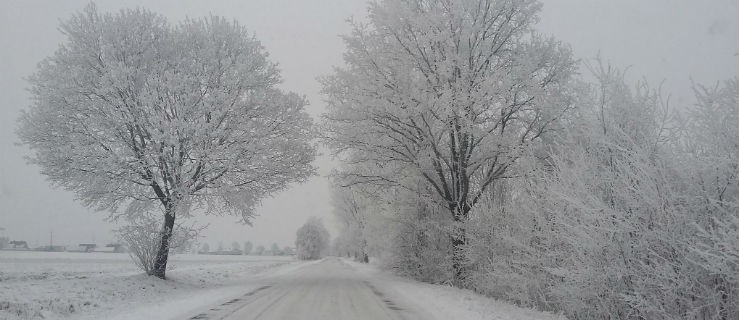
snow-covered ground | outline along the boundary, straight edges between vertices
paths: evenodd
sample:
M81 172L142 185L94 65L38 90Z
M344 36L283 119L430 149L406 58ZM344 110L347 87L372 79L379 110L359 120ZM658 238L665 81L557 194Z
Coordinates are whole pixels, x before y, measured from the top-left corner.
M143 275L133 264L127 254L11 251L0 251L0 319L55 319L59 318L104 319L156 319L182 315L217 302L245 289L249 281L262 275L302 264L289 257L187 255L173 255L170 260L171 269L167 274L169 280L165 281Z
M379 319L397 320L445 320L450 319L545 320L564 319L557 316L532 310L520 308L483 297L469 291L434 285L425 284L393 276L370 265L363 265L334 257L330 257L311 265L303 266L293 272L267 276L260 280L259 289L244 293L196 314L189 319L263 320L342 319L371 320Z
M61 253L0 251L0 319L187 319L206 310L216 310L226 302L250 292L259 291L267 283L275 285L271 290L264 290L263 306L256 302L242 309L253 308L290 313L292 309L304 304L331 306L332 295L307 291L333 289L339 296L360 293L357 297L367 297L366 293L373 291L382 298L398 304L397 312L392 307L383 311L391 315L406 312L420 319L565 319L554 315L517 307L481 296L468 291L444 286L426 284L390 275L374 266L333 258L328 261L302 262L289 257L175 255L171 257L171 267L167 281L145 276L133 265L126 254L100 253ZM268 293L281 287L285 288L276 300L290 293L295 298L293 302L273 303ZM356 305L370 305L376 301L353 301L351 306L335 309L351 312ZM296 284L303 292L290 292Z
M394 276L382 271L374 264L364 264L351 261L343 258L343 261L363 276L372 279L373 284L379 287L387 295L401 303L412 307L417 310L422 310L431 319L500 320L567 320L564 316L523 308L507 303L498 301L475 293L469 290L455 288L448 286L429 284Z

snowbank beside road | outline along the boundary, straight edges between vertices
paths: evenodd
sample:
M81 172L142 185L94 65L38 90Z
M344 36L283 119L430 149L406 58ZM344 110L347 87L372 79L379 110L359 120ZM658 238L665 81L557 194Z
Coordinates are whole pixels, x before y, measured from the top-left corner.
M55 319L59 318L116 319L170 318L209 305L243 291L247 281L263 274L290 267L285 265L300 264L289 257L221 256L197 255L172 255L170 262L172 267L167 281L143 275L131 262L127 254L99 253L65 253L0 251L0 319Z
M380 270L377 266L359 263L346 259L341 260L368 278L386 294L393 297L398 302L413 306L415 310L423 310L429 319L501 320L567 320L564 316L523 308L483 296L468 290L447 286L424 283L392 275Z

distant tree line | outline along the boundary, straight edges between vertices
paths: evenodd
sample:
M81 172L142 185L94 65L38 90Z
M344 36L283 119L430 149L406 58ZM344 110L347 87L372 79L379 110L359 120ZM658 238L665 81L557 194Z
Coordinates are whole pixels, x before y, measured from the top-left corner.
M258 245L255 249L251 241L244 242L243 249L239 242L233 241L230 248L224 248L223 243L220 241L217 250L211 251L208 243L202 243L199 250L196 252L199 254L211 254L236 255L279 256L290 255L294 254L294 248L289 246L281 247L275 243L273 243L268 251L263 245Z

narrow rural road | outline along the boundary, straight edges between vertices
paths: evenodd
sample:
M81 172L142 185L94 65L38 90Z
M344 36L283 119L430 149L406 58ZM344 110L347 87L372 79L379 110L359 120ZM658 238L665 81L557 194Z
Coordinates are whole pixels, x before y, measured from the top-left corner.
M403 306L397 304L374 286L371 281L354 270L348 265L335 258L329 258L320 262L303 267L291 272L261 280L257 289L247 292L242 296L228 301L190 318L191 320L204 319L242 319L246 320L257 319L267 320L312 319L420 319L415 313Z

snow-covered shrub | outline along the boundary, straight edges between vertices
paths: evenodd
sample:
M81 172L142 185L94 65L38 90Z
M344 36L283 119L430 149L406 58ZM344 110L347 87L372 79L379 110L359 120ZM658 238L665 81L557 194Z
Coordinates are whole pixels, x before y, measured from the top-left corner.
M137 266L148 275L153 275L158 252L161 248L161 241L162 233L165 232L163 225L158 220L148 216L141 216L137 218L129 220L129 225L120 228L115 231L117 235L127 246L132 259ZM192 227L187 227L180 224L176 224L168 245L167 250L172 250L188 244L198 237L200 229Z
M583 122L571 131L571 137L551 157L554 171L542 174L538 188L540 210L553 219L548 240L556 244L546 251L553 257L545 266L550 278L546 292L550 308L563 311L572 319L606 318L637 319L732 319L739 315L736 305L738 284L732 276L737 273L736 242L732 243L732 234L736 234L735 175L736 166L723 166L711 160L721 156L704 150L730 150L735 141L716 147L729 132L703 129L680 140L672 128L679 123L672 119L657 95L643 87L629 89L618 71L601 69L597 74L600 79L600 99L595 108L583 111ZM738 118L725 113L705 126L726 129L739 127ZM728 151L721 157L735 163L738 152ZM709 135L702 144L693 140L702 134ZM713 107L712 116L723 108ZM735 99L728 104L737 106ZM686 141L688 148L680 147Z
M638 318L661 319L675 317L660 310L646 308L644 302L648 300L653 307L677 312L678 308L667 296L676 289L677 283L654 277L667 263L682 264L681 252L669 236L685 234L679 227L683 222L679 204L678 180L671 175L674 165L670 142L675 138L669 127L669 119L656 94L644 86L631 89L625 83L621 73L613 69L599 68L595 73L599 80L598 94L591 106L582 110L567 138L551 155L551 163L554 169L550 172L540 171L540 183L535 186L535 193L540 195L539 210L553 219L549 237L559 246L550 248L548 253L554 257L544 268L552 279L547 292L549 299L569 316L576 319L597 318Z
M404 199L394 199L394 211L386 236L390 237L392 244L384 261L384 265L398 274L419 280L434 283L449 282L453 277L454 272L452 268L451 219L441 211L426 203L424 199L408 194L400 194Z
M692 179L686 183L686 189L692 191L690 200L692 217L690 230L695 235L687 239L681 239L688 251L688 259L693 267L701 271L700 291L694 291L703 303L700 314L723 319L732 319L739 318L739 250L739 144L739 78L735 77L713 87L695 86L697 103L691 110L688 128L687 150L693 157L686 168L691 174Z
M330 237L328 232L324 226L322 220L312 216L302 227L297 230L296 239L296 249L297 257L302 260L314 260L323 257L327 252L329 248L329 243Z
M476 291L502 300L511 301L524 306L541 306L546 299L544 293L547 277L543 269L547 256L547 250L551 245L546 232L550 227L550 220L543 216L540 211L528 210L522 201L529 201L528 197L519 196L511 197L511 192L525 188L521 183L526 183L525 178L514 181L501 181L491 187L473 210L467 225L469 237L465 252L469 265L469 275L466 286Z

